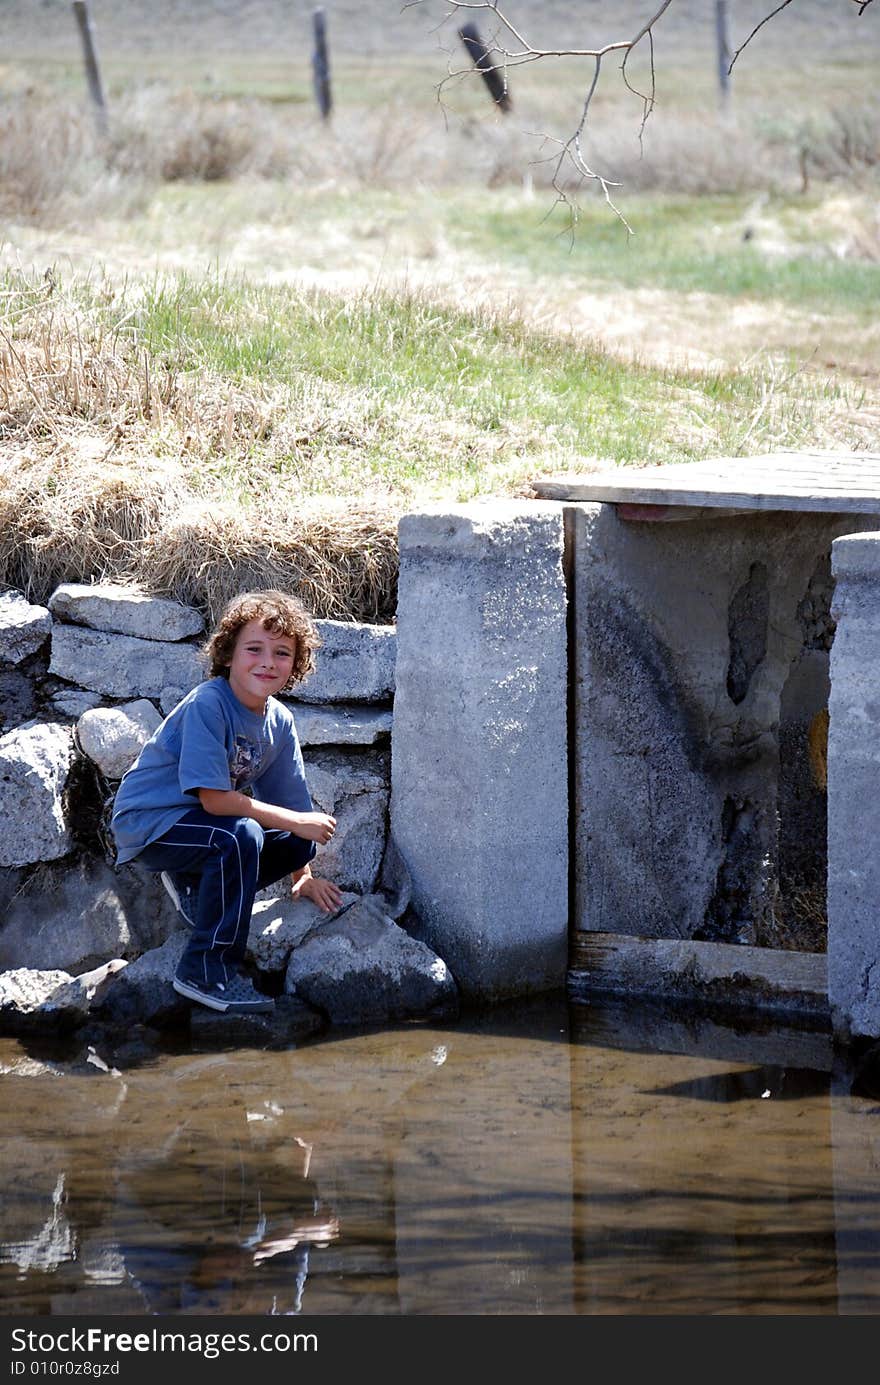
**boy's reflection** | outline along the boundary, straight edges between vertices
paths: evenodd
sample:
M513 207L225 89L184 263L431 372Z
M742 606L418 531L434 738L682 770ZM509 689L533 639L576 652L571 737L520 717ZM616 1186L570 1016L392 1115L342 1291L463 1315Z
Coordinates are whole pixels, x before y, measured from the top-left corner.
M197 1110L174 1129L155 1156L128 1165L121 1176L119 1241L130 1277L143 1296L147 1310L154 1313L299 1314L313 1248L325 1248L340 1235L338 1219L322 1202L309 1170L312 1147L284 1131L283 1111L273 1102L254 1112L230 1104L221 1118Z

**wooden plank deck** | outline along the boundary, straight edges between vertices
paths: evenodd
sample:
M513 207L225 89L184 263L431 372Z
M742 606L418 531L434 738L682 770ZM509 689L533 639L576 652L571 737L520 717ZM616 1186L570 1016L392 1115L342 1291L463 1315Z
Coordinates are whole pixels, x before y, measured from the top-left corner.
M696 462L638 468L630 466L592 472L566 472L531 482L537 496L545 499L618 503L630 506L643 505L743 511L807 511L843 514L880 514L880 453L847 453L817 450L813 451L784 451L749 457L725 457Z

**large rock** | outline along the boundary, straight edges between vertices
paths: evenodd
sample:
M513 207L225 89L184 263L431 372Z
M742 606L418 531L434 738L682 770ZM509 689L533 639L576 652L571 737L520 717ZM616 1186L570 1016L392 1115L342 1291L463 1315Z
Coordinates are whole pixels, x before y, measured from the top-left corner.
M393 837L412 879L412 904L422 923L425 940L448 961L463 992L485 1001L561 987L565 979L568 929L567 636L561 507L548 503L499 501L432 509L401 518L399 529L398 647L392 752L391 824Z
M337 817L337 830L331 842L319 848L314 867L315 873L333 881L343 890L365 895L372 890L381 864L385 842L389 791L387 760L381 753L353 755L335 751L310 752L305 759L307 779L315 808Z
M126 1029L136 1023L145 1023L157 1028L174 1028L190 1025L193 1041L225 1044L234 1043L287 1044L320 1031L326 1024L324 1017L302 997L280 997L273 1011L257 1015L228 1015L209 1009L180 996L173 988L173 979L188 938L188 930L171 936L162 947L149 951L130 964L105 990L100 1004L93 1004L92 1011L99 1022L112 1029Z
M338 919L318 924L293 952L285 976L285 990L324 1012L333 1024L344 1025L445 1017L457 1014L458 998L456 984L444 961L424 944L411 937L382 913L381 901L368 898L358 902Z
M149 640L173 642L199 634L204 630L204 621L199 612L176 601L148 595L135 589L113 584L87 585L70 583L59 586L49 600L49 610L58 618L100 631L123 634Z
M833 607L838 626L831 651L828 756L828 989L834 1031L845 1040L858 1037L880 1038L880 929L877 922L880 893L880 597L880 532L840 538L832 546L832 565L837 582Z
M68 1032L85 1021L92 1006L100 1003L113 979L127 965L122 959L114 959L87 973L75 977L60 969L41 970L17 969L0 974L0 1031L12 1034Z
M21 592L11 589L0 592L0 662L16 664L37 651L49 636L52 628L51 615L46 608L30 603Z
M71 728L53 723L28 722L0 738L0 822L4 823L0 837L0 866L18 866L56 859L67 854L71 847L71 840L65 819L63 797L72 759L73 745Z
M330 620L320 620L316 622L323 643L316 656L316 670L303 685L296 687L296 701L325 703L346 702L382 702L391 698L394 688L394 670L396 654L396 637L394 627Z
M94 967L110 957L131 958L163 941L178 926L179 920L157 877L132 863L116 872L102 861L84 857L76 862L44 866L23 881L8 905L0 931L0 968L28 968L38 970L61 967L73 973Z
M258 969L264 972L276 972L284 969L294 948L327 916L311 900L277 896L256 900L252 912L248 943L248 949ZM353 902L358 895L343 893L343 905Z
M32 719L35 715L38 706L33 681L19 670L10 668L0 670L0 733L13 729Z
M167 687L176 687L185 693L202 681L206 672L206 662L194 646L151 641L118 634L109 634L85 628L56 624L53 630L50 672L74 684L114 697L135 697L158 698Z
M162 718L150 701L142 699L118 707L89 709L78 719L76 735L81 749L98 767L108 779L120 779L137 757L144 745L161 724Z
M141 955L116 977L96 1009L100 1019L114 1026L128 1026L140 1022L149 1023L159 1027L180 1025L187 1022L191 1003L173 990L174 975L189 937L188 931L180 930L168 938L162 945Z

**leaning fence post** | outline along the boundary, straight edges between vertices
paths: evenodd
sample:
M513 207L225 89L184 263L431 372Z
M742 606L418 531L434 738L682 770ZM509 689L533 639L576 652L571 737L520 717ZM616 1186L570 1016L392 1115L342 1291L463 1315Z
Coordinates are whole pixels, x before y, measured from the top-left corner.
M511 100L506 78L493 61L491 50L484 45L476 25L468 23L459 28L458 33L461 40L485 82L493 101L505 113L511 109Z
M332 109L328 48L327 44L325 11L322 7L313 11L314 50L312 56L312 62L316 100L323 119L328 119Z
M99 132L103 135L107 133L107 114L106 103L88 7L87 0L73 0L72 8L81 36L85 69L89 90L95 110L95 117Z
M722 110L728 110L730 99L730 75L731 49L729 35L729 23L728 0L716 0L715 14L716 24L716 42L720 102Z

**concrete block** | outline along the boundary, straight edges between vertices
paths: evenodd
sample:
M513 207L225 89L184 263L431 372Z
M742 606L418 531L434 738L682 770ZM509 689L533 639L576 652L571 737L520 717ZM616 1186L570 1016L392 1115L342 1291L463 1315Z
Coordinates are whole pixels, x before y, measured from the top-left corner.
M832 566L836 581L833 610L838 625L831 652L828 757L828 952L829 1000L834 1030L844 1038L880 1035L880 856L877 845L880 838L880 536L879 532L839 538L832 546Z
M431 509L402 518L399 528L400 564L395 708L392 735L392 836L411 878L413 906L421 921L421 936L447 962L464 996L488 1000L551 989L564 983L568 916L566 693L566 608L561 507L552 503L495 501Z

